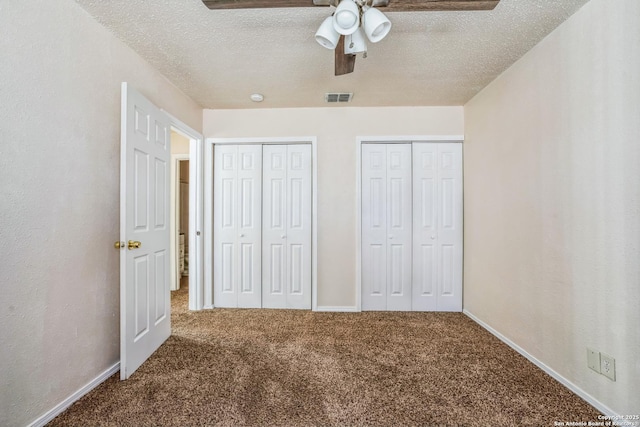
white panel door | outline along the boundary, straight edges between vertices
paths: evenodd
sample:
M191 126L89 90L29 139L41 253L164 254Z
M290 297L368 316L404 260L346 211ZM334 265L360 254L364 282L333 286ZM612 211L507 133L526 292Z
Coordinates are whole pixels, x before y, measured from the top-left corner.
M437 216L438 212L437 179L437 143L413 143L413 225L414 229L413 238L413 299L412 306L414 311L437 311L437 306Z
M385 144L362 144L362 202L361 206L362 214L362 248L361 252L362 278L362 310L387 310L387 210L386 203L387 197L386 190L387 184L386 149Z
M387 258L387 310L411 311L412 282L412 203L411 144L388 144L387 149L387 231L388 235Z
M437 195L438 199L438 228L437 233L438 255L437 265L438 270L437 311L462 311L463 227L462 144L450 143L440 143L438 147L437 159L438 165Z
M121 182L121 226L120 239L124 246L121 250L121 367L121 379L128 378L170 335L169 220L169 164L170 158L169 133L169 118L144 97L123 82L122 87Z
M414 244L413 277L413 309L428 311L462 311L462 247L463 243L462 192L462 143L413 143Z
M411 310L412 221L411 168L411 144L362 144L362 310Z
M311 309L311 199L312 195L311 174L311 145L266 145L263 149L263 217L262 302L264 308L274 308Z
M261 273L260 269L261 251L261 221L262 163L262 147L258 145L216 145L214 155L214 307L225 307L257 308L261 306Z

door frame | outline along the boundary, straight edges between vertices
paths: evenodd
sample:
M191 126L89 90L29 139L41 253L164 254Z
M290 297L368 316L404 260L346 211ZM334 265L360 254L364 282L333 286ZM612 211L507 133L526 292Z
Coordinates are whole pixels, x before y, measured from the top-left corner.
M203 310L203 292L204 288L203 275L203 212L202 197L203 183L202 178L203 144L204 138L201 134L166 111L162 110L169 118L172 130L190 140L190 148L188 158L190 162L189 175L189 236L188 240L189 244L188 254L189 270L189 310ZM173 154L172 156L172 168L173 166ZM172 233L171 237L176 239Z
M361 180L362 174L362 144L393 144L422 143L463 143L464 139L464 135L404 135L400 136L356 136L356 159L357 163L356 168L356 311L362 312L362 184Z
M311 285L312 311L317 311L317 136L305 136L301 137L249 137L219 138L205 138L204 149L202 160L202 170L203 194L200 194L204 213L203 241L204 239L203 254L204 259L213 260L213 165L214 145L232 144L239 145L281 145L310 144L312 152L312 202L311 213L312 217L311 270ZM213 286L204 286L204 282L213 285L213 262L208 262L204 265L203 278L203 285L204 291L203 295L204 309L211 309L215 307L213 299Z

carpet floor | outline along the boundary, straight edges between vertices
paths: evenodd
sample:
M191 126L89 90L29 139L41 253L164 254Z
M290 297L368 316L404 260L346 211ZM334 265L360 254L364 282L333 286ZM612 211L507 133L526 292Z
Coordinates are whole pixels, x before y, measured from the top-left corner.
M228 309L193 312L187 311L187 292L184 288L172 295L172 336L125 382L115 375L85 396L51 422L50 426L358 426L553 426L554 422L597 421L599 412L461 313L316 313L307 311Z

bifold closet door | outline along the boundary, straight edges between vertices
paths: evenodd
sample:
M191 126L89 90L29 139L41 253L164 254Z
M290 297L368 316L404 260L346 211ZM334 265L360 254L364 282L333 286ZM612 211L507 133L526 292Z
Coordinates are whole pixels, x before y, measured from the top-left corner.
M261 203L262 191L262 145L216 145L214 153L214 307L225 307L259 308L261 304L261 243L262 207Z
M413 143L413 311L462 311L462 247L463 243L462 194L462 143Z
M262 287L262 307L269 308L311 309L311 204L312 191L311 178L311 145L264 145L263 150L264 161L263 166Z
M411 310L412 296L411 282L412 250L411 246L412 238L412 205L411 144L362 144L362 310Z

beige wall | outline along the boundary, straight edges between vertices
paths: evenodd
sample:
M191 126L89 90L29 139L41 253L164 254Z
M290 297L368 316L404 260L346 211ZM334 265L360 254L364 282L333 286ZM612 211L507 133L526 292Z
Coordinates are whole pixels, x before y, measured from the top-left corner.
M443 135L462 135L464 130L463 107L412 107L370 108L328 107L328 108L253 110L205 110L203 124L205 137L264 137L317 136L318 146L318 306L355 306L356 250L355 246L356 234L356 136Z
M187 138L176 132L172 130L171 133L171 154L190 154L190 139Z
M640 414L640 3L636 0L592 0L465 106L466 136L464 147L465 177L465 308L570 381L619 414ZM585 348L589 346L615 357L618 377L616 383L587 369Z
M132 51L86 14L75 2L66 0L3 1L0 7L0 202L0 269L2 276L0 293L0 426L26 426L119 360L119 255L112 245L119 237L120 82L128 81L154 102L196 129L201 129L201 109Z

